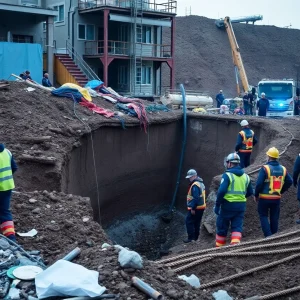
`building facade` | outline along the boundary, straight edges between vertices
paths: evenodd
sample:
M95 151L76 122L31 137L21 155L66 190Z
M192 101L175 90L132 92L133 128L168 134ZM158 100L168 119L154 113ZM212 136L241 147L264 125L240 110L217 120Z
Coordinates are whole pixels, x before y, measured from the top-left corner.
M48 6L46 0L0 0L0 42L5 43L39 44L43 46L48 54L48 64L47 68L51 78L53 74L53 65L54 41L53 37L54 29L54 21L57 16L57 12L52 7ZM10 44L3 44L2 46L9 46L13 46ZM28 53L28 57L32 58ZM42 75L42 68L40 72ZM13 61L13 55L11 57Z
M165 87L161 87L161 76L162 64L167 64L170 69L170 88L174 88L174 43L175 21L177 2L172 0L51 0L47 0L45 5L59 12L54 22L54 37L57 55L62 54L68 54L68 58L63 56L61 61L69 70L74 69L70 61L69 57L74 61L79 70L85 74L86 80L79 78L78 82L82 85L88 80L99 78L108 86L125 95L149 98L159 95ZM168 44L163 44L163 33L168 29L171 37ZM78 63L82 58L84 62Z

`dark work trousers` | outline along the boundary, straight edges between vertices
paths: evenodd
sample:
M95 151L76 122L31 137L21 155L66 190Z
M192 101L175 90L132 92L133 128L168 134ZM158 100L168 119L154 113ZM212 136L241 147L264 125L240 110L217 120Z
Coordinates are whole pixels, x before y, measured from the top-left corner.
M249 104L248 109L248 113L249 115L253 115L253 108L252 104Z
M240 152L239 150L238 154L240 157L240 164L241 168L245 168L249 166L250 164L250 162L251 152Z
M218 235L225 237L225 235L226 237L231 224L231 232L238 232L242 233L243 229L243 223L245 211L233 211L223 210L221 209L220 213L217 218L216 224L217 228L216 230Z
M192 215L190 209L186 217L186 225L188 237L189 240L197 240L199 236L200 231L200 227L202 218L204 211L205 210L195 210L195 215Z
M271 236L273 234L277 233L278 229L279 218L280 212L280 200L271 200L259 199L258 204L258 211L260 219L262 230L264 234L265 237Z
M12 221L12 215L10 209L10 202L12 191L13 190L9 190L7 191L0 191L0 224L1 224L7 221Z

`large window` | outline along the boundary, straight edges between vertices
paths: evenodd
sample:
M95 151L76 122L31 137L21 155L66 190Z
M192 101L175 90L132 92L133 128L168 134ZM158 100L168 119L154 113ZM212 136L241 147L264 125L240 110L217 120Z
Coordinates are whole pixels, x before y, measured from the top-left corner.
M139 43L152 43L152 27L150 26L144 26L138 25L137 27L136 38L136 42Z
M63 22L65 18L65 7L63 3L62 5L58 5L53 7L54 9L54 10L58 11L58 15L54 17L54 21L57 23L58 22Z
M293 97L293 87L291 83L260 83L258 89L259 87L259 97L263 91L264 92L269 100L276 99L285 99L283 100L289 99Z
M92 41L90 40L95 40L95 27L94 25L84 24L78 24L78 40L87 40Z
M151 85L152 81L152 67L150 66L142 66L142 69L141 67L137 67L136 74L136 84L149 85Z

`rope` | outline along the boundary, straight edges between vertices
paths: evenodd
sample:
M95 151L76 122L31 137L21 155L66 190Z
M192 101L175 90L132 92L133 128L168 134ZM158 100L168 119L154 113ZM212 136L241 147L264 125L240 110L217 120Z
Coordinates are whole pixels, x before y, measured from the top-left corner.
M99 220L100 225L101 223L101 218L100 201L100 197L99 190L98 179L96 163L95 155L94 144L91 127L78 116L76 110L76 103L77 103L73 95L71 93L70 95L72 96L74 105L73 106L73 110L75 117L87 127L90 134L91 144L92 148L92 152L93 164L94 168L96 185L97 199L98 208Z
M245 299L246 300L256 299L259 300L265 300L272 299L283 296L287 295L294 292L300 291L300 286L298 286L288 289L277 292L270 294L262 296L258 296Z
M263 245L259 245L246 248L242 249L238 249L230 251L230 253L234 253L252 250L264 248L280 247L281 246L293 245L299 243L300 243L300 239L299 241L298 238L293 240L280 243L269 244ZM191 257L186 259L177 261L172 263L173 262L165 264L166 267L170 267L193 261L195 260L195 257ZM222 252L221 254L217 253L209 254L202 256L201 259L205 257L213 257L222 256L222 255L226 256L227 253ZM230 248L233 249L234 249L234 247Z
M300 257L300 254L294 254L296 255L292 255L280 260L275 261L271 263L267 264L254 268L251 269L241 273L232 275L227 277L204 284L199 287L202 289L204 289L221 284L241 277L246 276L252 273L270 268L292 260Z
M222 247L205 249L188 253L176 256L166 259L155 262L155 263L162 264L173 261L183 258L195 255L217 251L226 250L230 248L235 248L244 246L249 245L264 243L264 242L268 243L269 241L273 241L278 239L290 236L295 234L300 233L300 230L295 230L297 231L289 232L284 234L272 236L268 239L264 238L260 239L261 240L244 242L233 246L230 245Z
M209 258L226 257L235 257L252 256L271 255L288 253L300 250L300 246L295 248L285 249L269 251L251 252L241 252L229 253L209 254L205 256L204 257L204 258L211 257ZM173 271L178 272L179 272L195 266L201 263L202 263L202 259L193 262L184 266L178 268ZM182 262L175 262L167 265L166 266L170 267L182 264Z

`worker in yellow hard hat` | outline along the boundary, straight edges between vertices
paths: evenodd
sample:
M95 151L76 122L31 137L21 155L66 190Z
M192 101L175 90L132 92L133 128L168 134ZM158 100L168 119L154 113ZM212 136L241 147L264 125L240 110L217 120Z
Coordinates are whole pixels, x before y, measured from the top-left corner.
M258 211L260 219L262 230L265 236L266 237L270 236L278 231L278 227L280 210L280 201L282 193L283 193L289 189L293 182L292 177L288 173L285 167L279 164L278 160L279 158L279 152L277 148L273 147L266 152L268 159L268 161L260 170L256 184L255 193L256 200L258 203Z

